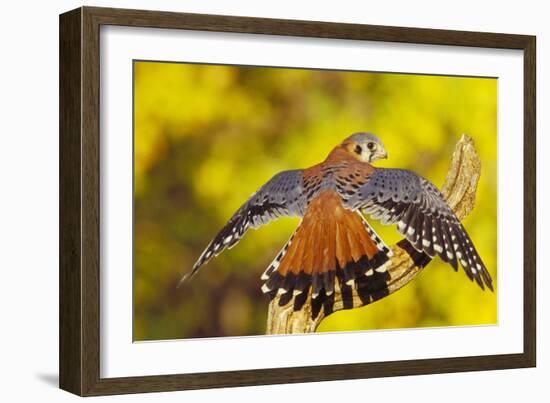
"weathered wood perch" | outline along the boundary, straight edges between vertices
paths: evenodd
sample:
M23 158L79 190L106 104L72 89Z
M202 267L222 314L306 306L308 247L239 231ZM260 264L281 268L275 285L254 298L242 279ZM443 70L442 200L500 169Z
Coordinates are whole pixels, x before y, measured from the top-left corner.
M481 169L480 159L475 149L473 140L468 135L463 135L455 146L450 167L445 181L441 189L450 206L455 212L459 219L465 218L474 207L476 191ZM353 296L353 308L357 308L368 304L392 294L400 289L414 279L429 262L430 258L426 255L415 251L405 239L392 246L393 255L388 271L390 278L389 283L376 296L376 290L371 301L362 300L354 291ZM315 331L321 322L326 316L322 309L314 320L311 315L312 305L309 297L300 311L294 311L292 301L284 306L279 305L280 296L276 296L269 304L266 334L310 333ZM336 283L333 312L344 309L344 304L341 292Z

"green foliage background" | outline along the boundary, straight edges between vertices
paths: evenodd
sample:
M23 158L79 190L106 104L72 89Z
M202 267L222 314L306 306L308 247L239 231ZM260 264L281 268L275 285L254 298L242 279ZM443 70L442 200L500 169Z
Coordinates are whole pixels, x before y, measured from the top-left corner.
M256 189L281 170L307 167L323 160L333 147L354 131L371 131L383 139L390 158L376 165L413 169L439 186L443 183L454 146L463 132L472 136L482 160L482 174L474 210L465 221L465 225L496 283L496 229L497 79L272 68L219 66L150 62L134 62L135 171L134 340L152 340L200 337L254 335L265 333L268 300L261 292L260 275L280 249L298 224L298 219L284 218L247 234L237 246L211 261L192 281L181 288L175 288L181 276L190 269L202 250L232 214ZM457 273L436 258L417 279L393 295L366 307L334 314L323 322L319 331L337 331L412 327L493 324L497 321L497 293L483 292L461 271ZM401 239L395 229L372 224L389 245Z

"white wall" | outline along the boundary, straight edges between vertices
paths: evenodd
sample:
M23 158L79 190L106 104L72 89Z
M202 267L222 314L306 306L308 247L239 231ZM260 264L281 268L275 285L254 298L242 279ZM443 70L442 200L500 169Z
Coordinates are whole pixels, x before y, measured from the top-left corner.
M1 111L0 116L0 249L1 263L0 302L2 322L0 349L0 394L5 402L35 400L53 402L76 401L75 397L57 389L58 341L58 101L58 14L81 5L80 1L50 2L11 1L2 3L0 82ZM230 1L218 2L213 0L181 1L126 0L117 2L89 1L91 5L313 20L532 34L537 35L539 173L550 171L550 158L543 159L545 152L550 152L550 139L541 135L550 131L549 102L550 91L546 71L550 71L550 28L543 2L525 1L504 5L502 1L421 2L417 1L376 2L339 0L324 3L300 1ZM201 401L278 402L310 398L324 402L353 398L359 401L421 399L425 402L506 401L518 400L547 401L550 394L545 386L549 379L550 355L548 344L550 337L550 318L543 308L550 306L549 258L540 253L550 237L542 230L550 224L548 211L542 207L550 202L547 188L539 179L538 246L538 368L531 369L288 385L111 397L101 401L155 401L161 398L167 401Z

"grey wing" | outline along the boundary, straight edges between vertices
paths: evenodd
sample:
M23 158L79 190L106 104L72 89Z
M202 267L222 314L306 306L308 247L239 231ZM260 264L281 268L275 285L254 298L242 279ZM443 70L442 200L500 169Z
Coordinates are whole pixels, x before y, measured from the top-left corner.
M411 171L399 169L377 169L365 184L358 188L356 192L348 198L346 205L352 209L362 209L373 218L379 220L384 224L396 224L399 232L406 237L417 250L424 252L433 257L437 254L446 262L450 263L456 271L459 262L470 279L475 280L482 289L485 285L492 290L492 280L488 272L465 229L446 202L442 194L432 183Z
M307 203L303 190L303 179L301 170L282 171L276 175L252 195L234 214L209 244L195 263L191 272L181 280L183 281L196 273L200 267L213 257L219 255L224 249L229 248L237 244L250 227L256 228L282 216L302 216Z

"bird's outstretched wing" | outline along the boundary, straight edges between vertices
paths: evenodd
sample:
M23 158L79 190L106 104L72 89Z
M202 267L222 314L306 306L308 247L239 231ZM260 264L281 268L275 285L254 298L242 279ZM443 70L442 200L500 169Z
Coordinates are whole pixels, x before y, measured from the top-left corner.
M440 191L429 181L408 170L379 168L371 174L367 181L348 197L345 203L348 208L354 209L361 209L384 224L397 224L398 231L406 237L417 250L422 251L432 257L439 255L443 261L450 263L456 271L459 261L469 278L476 281L482 289L485 285L492 290L492 280L488 272L465 229L446 202Z
M234 246L244 235L248 228L256 228L282 216L302 216L307 203L303 190L303 181L302 170L282 171L276 175L251 196L234 214L226 224L205 249L194 265L192 271L182 278L181 283L196 274L200 267L227 248Z

